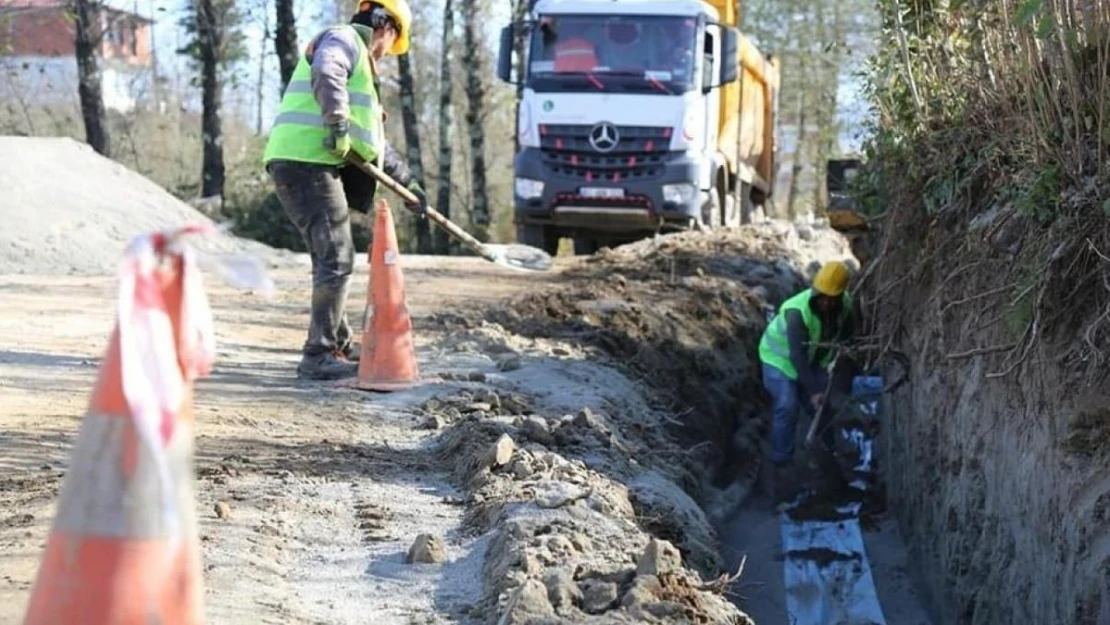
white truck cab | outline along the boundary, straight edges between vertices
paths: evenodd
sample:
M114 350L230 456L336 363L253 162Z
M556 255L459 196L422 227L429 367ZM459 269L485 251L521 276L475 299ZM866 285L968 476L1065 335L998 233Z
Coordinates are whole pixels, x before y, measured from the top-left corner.
M560 237L574 238L576 253L591 253L602 245L629 241L663 231L728 223L728 211L738 214L726 189L717 188L727 158L717 146L721 111L720 86L738 80L738 31L720 22L716 8L701 0L538 0L532 5L527 21L506 26L502 32L498 76L506 82L524 81L517 130L521 148L514 161L514 209L518 241L555 253ZM512 41L520 28L525 29L526 66L522 76L513 76Z

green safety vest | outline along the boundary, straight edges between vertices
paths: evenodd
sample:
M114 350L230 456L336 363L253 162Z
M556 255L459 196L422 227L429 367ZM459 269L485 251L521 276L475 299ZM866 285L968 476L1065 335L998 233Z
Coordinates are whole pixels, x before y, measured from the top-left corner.
M312 86L311 65L302 53L286 88L265 149L263 161L286 160L335 166L343 164L341 160L329 152L324 144L328 134L321 109L315 98ZM372 70L365 43L354 28L348 25L337 27L350 29L359 47L358 62L347 82L350 112L348 123L352 149L368 161L376 161L382 151L380 147L384 137L383 122Z
M812 311L809 302L813 294L812 289L806 289L785 301L765 331L760 341L759 350L760 359L765 364L773 366L782 371L790 380L797 380L798 373L791 361L786 318L785 313L790 310L796 310L800 312L809 337L808 358L813 363L822 333L822 322L820 317ZM838 322L843 325L851 311L851 299L846 291L842 296L843 304ZM820 361L814 364L824 367L832 360L833 351L829 349Z

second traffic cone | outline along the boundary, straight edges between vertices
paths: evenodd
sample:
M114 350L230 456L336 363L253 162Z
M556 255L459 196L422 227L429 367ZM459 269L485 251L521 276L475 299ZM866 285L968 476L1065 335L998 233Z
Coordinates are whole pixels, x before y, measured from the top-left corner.
M367 305L356 386L364 390L387 391L403 390L414 385L419 377L413 339L411 318L407 307L397 239L391 209L383 198L376 202L372 245L369 256L370 270Z
M193 486L193 380L209 372L214 351L210 309L191 252L177 247L177 235L195 231L191 227L177 233L142 235L133 241L122 264L116 324L71 456L71 463L59 495L58 505L23 625L78 623L126 625L200 625L203 621L203 588Z

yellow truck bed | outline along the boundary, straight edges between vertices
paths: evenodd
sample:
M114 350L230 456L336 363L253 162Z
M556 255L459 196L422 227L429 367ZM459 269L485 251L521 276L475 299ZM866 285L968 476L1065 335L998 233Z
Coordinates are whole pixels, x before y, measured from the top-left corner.
M740 80L722 87L718 148L727 159L729 171L770 196L774 184L775 118L776 96L780 82L779 68L775 62L766 58L747 37L741 34L737 62L740 67ZM717 9L722 24L735 27L737 23L736 0L702 0Z

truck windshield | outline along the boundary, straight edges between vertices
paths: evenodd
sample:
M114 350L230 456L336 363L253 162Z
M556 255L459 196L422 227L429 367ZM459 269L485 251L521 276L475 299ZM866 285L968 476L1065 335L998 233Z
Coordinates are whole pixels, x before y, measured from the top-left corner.
M687 91L693 87L696 34L696 21L692 18L678 16L648 16L542 15L533 33L530 54L528 86L537 91L653 91L673 94Z

